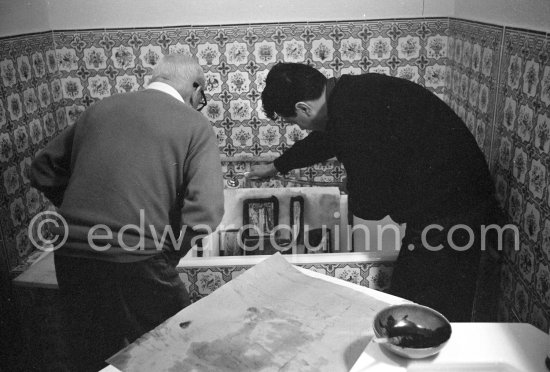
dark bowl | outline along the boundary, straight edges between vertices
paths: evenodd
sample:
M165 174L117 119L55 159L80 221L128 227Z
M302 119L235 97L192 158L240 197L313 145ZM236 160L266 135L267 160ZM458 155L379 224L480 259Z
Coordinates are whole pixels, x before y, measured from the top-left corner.
M387 342L381 342L380 345L386 349L400 356L413 359L425 358L436 354L443 348L450 338L452 332L450 322L440 313L435 310L425 306L414 304L403 304L390 306L381 310L375 317L373 323L374 334L378 338L388 338Z

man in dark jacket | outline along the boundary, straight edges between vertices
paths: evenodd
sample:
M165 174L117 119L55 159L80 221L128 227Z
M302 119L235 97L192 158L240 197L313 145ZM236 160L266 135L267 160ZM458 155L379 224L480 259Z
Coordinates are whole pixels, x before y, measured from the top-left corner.
M93 105L82 114L75 125L68 128L38 153L32 164L32 184L52 201L67 224L69 230L58 232L68 240L55 253L55 268L60 291L67 313L74 364L71 370L82 371L102 369L106 358L190 304L188 293L176 270L178 261L200 237L215 230L223 215L223 191L220 159L214 133L208 120L197 111L206 103L202 90L205 83L204 71L193 58L183 55L164 56L154 70L152 80L147 89L137 92L113 95Z
M406 223L406 234L394 269L390 293L437 309L453 321L470 321L480 254L480 227L489 221L495 204L493 183L484 157L473 137L459 117L442 101L427 89L406 80L378 74L367 74L329 79L312 67L303 64L281 63L272 68L266 79L266 86L262 94L263 109L271 120L279 119L312 131L306 138L298 142L272 163L254 167L248 177L265 177L314 164L336 156L346 170L350 212L359 219L380 220L389 214L397 223Z

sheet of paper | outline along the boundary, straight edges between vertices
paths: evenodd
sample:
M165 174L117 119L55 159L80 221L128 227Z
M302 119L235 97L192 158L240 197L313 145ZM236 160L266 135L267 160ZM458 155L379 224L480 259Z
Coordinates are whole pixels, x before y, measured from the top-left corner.
M376 313L388 304L352 289L305 275L290 264L279 254L275 254L245 272L206 297L186 308L109 359L108 362L123 371L274 371L329 372L349 371L372 337L372 321Z

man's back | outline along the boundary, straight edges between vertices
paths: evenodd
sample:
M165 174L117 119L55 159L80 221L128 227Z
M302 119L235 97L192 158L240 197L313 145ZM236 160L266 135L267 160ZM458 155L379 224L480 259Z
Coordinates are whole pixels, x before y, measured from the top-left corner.
M459 118L447 105L430 92L418 85L404 80L375 74L367 74L359 76L343 76L334 89L329 100L329 114L334 122L332 126L337 147L341 149L340 156L348 173L348 189L355 204L353 214L368 219L380 219L389 214L398 221L413 224L423 224L434 218L452 215L457 209L473 205L490 197L493 187L485 160L473 137Z
M69 237L67 241L65 253L77 256L98 256L98 252L90 249L88 234L92 226L105 225L114 232L113 239L98 239L98 246L105 247L109 244L111 248L99 253L100 258L116 261L137 259L138 255L158 253L152 250L166 229L172 228L176 237L183 223L192 226L199 223L209 225L214 229L218 223L220 203L216 202L221 194L220 162L212 131L208 121L198 112L165 93L152 89L143 91L112 96L96 104L85 111L75 125L72 145L70 169L71 174L60 208L61 213L69 223ZM181 210L184 193L211 195L214 202L202 204L200 215L193 213L193 205L187 205L187 212ZM119 230L130 225L136 228L125 228L124 238L120 240L116 235ZM121 241L128 247L140 247L135 253L121 248ZM212 183L212 179L220 179L220 184ZM101 229L98 235L106 235Z

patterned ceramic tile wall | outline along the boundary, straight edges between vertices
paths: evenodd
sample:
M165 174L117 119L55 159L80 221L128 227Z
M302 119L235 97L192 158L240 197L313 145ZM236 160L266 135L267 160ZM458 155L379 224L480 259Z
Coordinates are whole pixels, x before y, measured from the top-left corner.
M285 177L267 182L229 183L236 171L255 162L271 160L307 134L296 126L267 120L261 110L260 95L268 69L279 61L299 62L313 65L329 76L375 72L407 78L427 87L443 98L445 82L443 78L447 59L447 36L449 20L445 19L426 19L279 24L158 28L151 29L63 31L1 39L2 84L0 94L0 161L5 195L2 200L2 229L10 271L19 264L22 270L32 248L25 232L31 218L50 204L38 193L29 187L26 173L33 154L63 128L74 123L80 113L93 103L115 93L142 89L147 85L152 69L162 54L173 52L183 52L195 55L207 70L209 105L203 112L213 124L224 163L225 187L276 187L287 186L340 185L345 172L338 162L332 161L295 171Z
M462 119L475 137L488 162L490 161L491 145L498 78L498 72L503 31L504 27L459 20L450 20L449 54L448 67L446 78L446 82L448 89L448 103Z
M520 247L518 251L508 250L505 256L506 264L503 283L504 296L501 308L504 318L529 322L544 330L548 329L550 321L550 195L549 190L550 142L550 47L547 34L514 29L505 29L504 37L496 121L496 129L492 160L499 199L520 232Z
M370 288L383 291L387 289L389 286L393 265L391 262L381 262L371 263L345 263L309 264L297 265L305 268ZM252 266L248 265L237 265L235 266L220 266L179 268L179 274L187 289L193 302L211 293L224 284L235 278Z
M36 213L47 207L49 203L43 196L30 186L29 175L29 167L34 154L67 125L64 121L65 113L61 103L62 99L60 82L57 76L57 65L52 32L0 39L0 175L1 179L0 206L0 226L3 238L1 243L5 260L1 262L2 268L12 269L23 262L33 250L27 235L27 226Z
M305 62L320 68L328 77L349 73L378 72L411 79L433 91L448 102L466 122L491 162L500 201L521 229L521 250L506 255L502 275L503 300L500 307L502 321L528 321L547 331L550 320L550 197L548 189L550 107L550 67L548 61L548 35L453 19L359 21L358 22L246 25L214 27L186 27L154 29L68 31L19 36L0 39L0 194L0 257L10 270L24 261L31 252L25 229L33 215L49 205L28 186L28 164L34 153L67 125L74 123L79 113L92 103L114 93L144 88L159 56L168 52L183 51L196 55L207 67L209 108L203 111L211 121L218 138L227 187L274 187L340 183L345 171L336 161L292 172L288 177L264 183L247 183L238 176L256 162L270 160L307 134L296 127L270 122L261 114L259 96L267 69L278 61ZM391 263L317 264L304 267L377 289L387 289L392 269ZM194 300L201 298L246 270L248 266L189 268L180 272ZM23 318L38 319L37 325L56 325L60 320L45 321L48 317L33 312L43 307L53 318L51 295L47 299L24 307L34 311ZM39 363L59 367L63 355L47 361L54 353L48 353ZM36 326L37 334L50 334Z
M274 187L340 183L345 171L336 161L293 172L286 177L265 183L247 183L238 176L256 162L271 160L307 134L296 127L269 121L261 114L259 96L267 69L278 61L304 62L318 67L329 77L347 73L377 72L408 78L432 90L451 105L468 125L491 163L500 201L521 230L521 250L506 255L502 275L503 301L501 305L501 320L529 321L542 329L548 329L550 294L549 248L550 244L550 197L548 192L550 75L548 61L548 35L455 19L373 21L163 28L159 29L66 31L13 37L0 39L0 164L3 189L0 214L2 254L9 269L23 262L31 250L25 233L28 222L36 212L47 207L49 203L28 186L28 165L32 155L68 124L73 124L79 113L94 102L115 93L144 88L159 56L169 52L186 52L197 56L207 68L209 108L203 111L211 121L218 138L227 187ZM191 269L187 272L190 291L196 299L247 267L230 269ZM384 288L391 269L321 266L312 268L372 286Z
M302 187L325 186L333 186L340 187L343 192L344 186L343 179L345 175L345 171L342 165L334 159L309 167L293 170L287 174L266 180L248 180L244 178L243 173L249 171L253 165L259 164L265 161L252 160L222 161L222 171L226 188L245 188L286 187Z
M260 96L268 69L279 61L307 63L319 68L327 76L373 72L389 74L413 80L443 96L448 22L447 18L427 20L374 21L367 22L242 25L215 27L185 27L156 29L55 32L55 39L68 122L72 124L80 112L94 102L117 92L137 90L147 85L153 67L162 54L173 52L182 52L195 55L206 68L208 106L203 112L213 124L222 156L228 160L271 160L307 134L297 126L267 120L262 111ZM343 172L342 167L330 161L325 167L309 168L291 177L303 183L340 183Z

